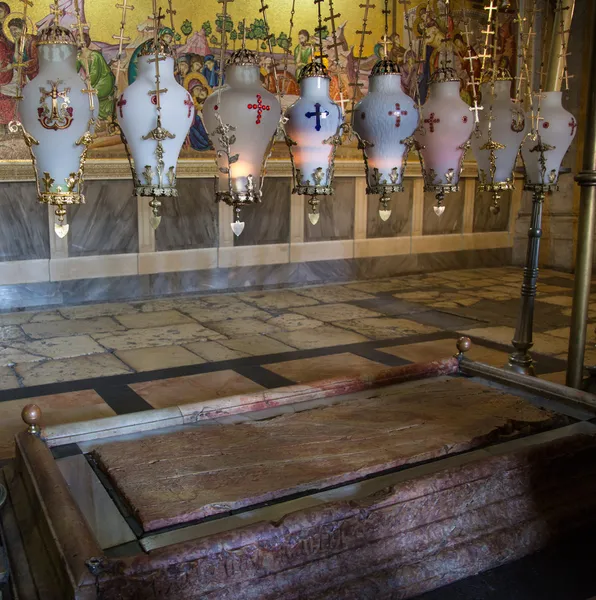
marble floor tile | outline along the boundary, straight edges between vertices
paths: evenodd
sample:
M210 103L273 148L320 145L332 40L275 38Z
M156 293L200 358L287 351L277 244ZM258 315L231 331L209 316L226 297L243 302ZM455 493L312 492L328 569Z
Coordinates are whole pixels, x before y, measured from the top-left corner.
M235 302L231 302L220 306L206 304L188 311L187 312L192 318L202 323L207 323L238 319L266 319L270 317L270 314L256 307L241 301L236 300Z
M201 296L200 298L201 302L210 305L217 307L221 307L225 306L239 302L243 294L239 294L239 297L233 294L225 294L216 294Z
M133 390L155 408L163 408L201 401L205 401L245 393L255 392L265 388L232 370L224 370L216 372L133 384L129 384Z
M220 343L231 350L250 356L261 356L271 354L275 354L295 351L295 348L270 337L263 335L258 335L254 336L248 336L227 340L222 340Z
M268 364L263 366L279 375L297 383L309 382L326 379L338 376L346 376L362 374L373 375L387 369L386 365L349 353L344 353L333 355Z
M328 303L348 302L356 300L362 300L372 298L372 295L363 292L338 285L324 286L308 288L299 288L294 291L299 294L315 299L321 302Z
M114 335L110 334L100 334L93 336L102 346L112 350L128 350L158 346L169 346L177 344L184 344L202 341L222 339L222 335L198 324L166 326L133 330Z
M323 322L330 322L344 320L352 320L378 317L382 316L381 314L359 306L342 303L336 304L325 304L316 306L296 308L292 311Z
M5 459L14 456L14 435L25 430L26 426L21 419L21 411L28 404L37 404L42 410L42 427L66 423L71 423L106 417L114 416L114 412L94 390L85 390L74 392L9 401L0 403L0 422L2 426L0 430L0 459Z
M560 286L545 284L540 282L540 275L538 281L538 285L537 289L539 295L541 293L545 293L552 294L550 293L570 294L571 296L573 289Z
M443 301L442 297L440 292L436 291L411 291L407 292L401 292L393 295L395 298L411 302L426 302L430 303L434 302Z
M379 349L381 351L415 363L419 363L449 358L457 352L455 339L445 339L390 347ZM508 357L507 352L500 351L485 347L478 344L473 344L471 350L466 353L466 357L476 361L494 366L502 367L507 363Z
M543 374L539 376L541 379L562 385L565 385L566 381L566 371L557 372L553 373Z
M344 286L346 288L371 294L386 293L401 290L405 284L399 280L390 280L388 281L366 281L348 284Z
M424 334L439 331L437 328L405 319L386 317L368 318L359 320L343 321L336 322L335 325L358 333L371 339L384 339L406 337L406 336Z
M313 329L302 329L294 331L269 334L269 336L289 346L303 350L351 344L368 341L366 337L357 333L329 325L325 325L321 327Z
M280 331L278 327L253 318L239 318L229 320L205 323L205 326L213 330L230 338L240 337L245 335L268 334Z
M26 387L66 381L78 380L131 373L130 369L119 360L110 354L101 354L92 356L85 356L67 359L51 360L40 363L26 363L18 364L15 368L23 383Z
M127 314L116 316L115 319L127 328L131 329L155 327L170 325L176 325L188 323L195 323L194 320L176 310L168 310L164 311L157 311L149 313L143 313Z
M63 307L59 309L61 314L68 319L84 319L133 313L137 312L137 308L131 304L125 303L103 303L101 304L95 304L67 307Z
M114 353L120 360L133 369L138 372L158 370L196 364L200 364L206 362L203 358L180 346L157 346L159 347L142 348L134 350L122 350Z
M572 306L572 300L573 300L571 295L567 296L555 296L549 297L541 296L537 297L537 301L567 308Z
M105 348L101 346L87 334L78 336L56 337L33 341L18 341L13 343L12 347L27 353L39 356L40 360L46 358L58 359L95 354L100 354L105 352ZM21 362L16 359L15 362Z
M213 341L208 341L204 342L199 342L191 344L186 344L185 347L202 358L209 362L216 362L230 360L247 357L249 354L228 348L219 342Z
M0 313L0 326L15 325L20 325L31 322L43 322L64 320L64 317L56 311L46 311L42 312L22 312Z
M36 354L32 354L10 346L0 346L0 366L13 366L17 363L28 362L37 362L45 360L45 357Z
M318 327L323 324L321 321L304 316L300 314L290 313L285 313L269 319L266 322L279 328L286 331L293 331L301 329L310 329Z
M26 334L35 339L41 339L55 337L63 337L71 335L92 334L122 331L125 328L110 317L98 317L96 318L69 320L44 323L30 323L22 326Z
M569 340L562 337L556 337L542 333L534 333L533 338L534 344L531 352L536 352L548 355L556 355L567 352L569 347Z
M260 308L267 310L284 310L289 308L306 306L319 304L317 300L296 293L292 291L280 290L281 291L263 292L248 292L241 295L243 301L254 304Z
M469 269L471 270L458 270L442 272L435 276L442 279L457 281L472 280L478 276L476 270Z
M9 325L0 327L0 343L13 341L14 340L24 339L25 335L23 331L20 326L16 325Z
M561 328L553 330L542 332L548 335L569 340L570 334L570 327L564 327L566 328ZM588 339L590 336L588 331L588 333Z
M12 368L5 366L0 366L0 389L11 389L20 387L20 385L16 375ZM0 423L2 423L2 419L0 419ZM0 404L0 408L1 406L4 404Z
M466 281L462 281L460 285L462 290L467 289L482 288L494 286L499 284L498 279L488 279L478 277L472 278Z
M499 326L497 327L493 327L462 329L462 332L471 337L475 337L507 345L510 346L516 330L513 327Z

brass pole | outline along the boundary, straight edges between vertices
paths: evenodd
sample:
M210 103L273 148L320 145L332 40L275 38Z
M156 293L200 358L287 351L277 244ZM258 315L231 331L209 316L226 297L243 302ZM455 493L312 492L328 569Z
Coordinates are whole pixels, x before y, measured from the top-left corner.
M569 387L580 388L583 376L588 309L592 273L594 224L596 215L596 82L594 74L596 70L596 7L592 7L592 23L589 54L591 62L589 70L588 91L583 162L582 170L575 178L581 189L574 287L566 383Z
M543 207L545 196L545 188L537 185L533 190L533 200L530 227L528 233L528 242L523 281L521 291L521 304L514 338L512 342L515 350L510 356L506 368L521 374L535 376L533 360L529 351L533 345L533 327L535 300L539 270L539 259L540 241L542 234L541 226Z
M545 91L560 91L561 83L563 76L563 71L566 60L564 55L567 51L568 39L574 11L575 4L575 0L561 0L561 5L560 10L555 11L552 33L547 75Z

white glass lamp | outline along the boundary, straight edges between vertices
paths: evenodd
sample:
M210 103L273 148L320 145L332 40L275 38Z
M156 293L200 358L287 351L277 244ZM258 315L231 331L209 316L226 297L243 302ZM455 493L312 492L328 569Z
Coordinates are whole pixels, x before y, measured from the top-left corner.
M224 85L205 100L203 114L206 129L216 151L219 173L216 184L216 201L222 201L234 207L236 215L235 220L231 225L235 235L240 235L245 226L239 216L241 207L260 202L262 198L262 188L265 166L281 116L281 106L277 98L261 86L259 61L257 55L243 47L233 53L227 63Z
M553 191L557 186L560 169L563 159L577 132L577 122L573 115L562 107L562 92L558 91L542 92L542 97L535 97L533 111L538 117L534 130L528 134L522 146L521 151L526 173L525 182L526 189L542 188L543 191ZM530 121L531 115L526 117Z
M425 191L436 193L437 205L433 208L439 217L446 210L442 203L446 193L457 192L465 155L474 126L474 122L469 106L460 98L460 81L451 68L437 70L429 87L429 97L423 107L420 126L414 136L421 159Z
M517 157L523 140L526 134L526 122L524 113L511 98L510 92L512 79L508 73L502 72L497 77L494 83L484 83L480 86L484 109L480 116L479 123L470 142L477 162L480 182L479 190L493 192L493 203L490 208L495 215L500 211L499 204L500 192L514 188L514 171Z
M379 214L382 220L387 220L392 212L388 207L391 193L403 191L403 180L408 152L412 144L411 139L418 125L419 115L413 100L402 91L401 78L398 66L391 60L384 58L375 64L369 77L369 92L356 106L353 127L360 140L364 155L367 183L367 194L380 194Z
M177 197L176 180L176 168L180 152L194 118L194 107L191 96L176 80L174 74L174 60L171 49L165 41L153 39L146 42L139 55L137 78L121 95L116 105L118 122L123 133L127 148L132 158L131 164L135 194L152 198L150 205L153 209L152 226L157 227L161 219L159 212L161 202L158 197ZM160 62L156 71L156 58Z
M334 162L338 136L343 120L341 108L329 96L330 80L327 70L322 63L313 61L303 68L300 77L300 98L286 110L285 133L292 161L294 176L294 186L293 193L310 196L311 210L308 217L312 224L316 224L319 218L317 197L321 195L331 195L333 191Z
M69 226L63 222L66 212L65 206L85 203L82 187L88 146L91 142L98 106L97 98L92 90L88 89L77 71L77 43L72 32L54 22L38 32L39 60L39 75L24 86L19 111L25 140L30 150L36 174L37 191L40 202L54 206L56 215L55 232L61 238L68 233ZM19 128L20 123L11 123L12 131Z

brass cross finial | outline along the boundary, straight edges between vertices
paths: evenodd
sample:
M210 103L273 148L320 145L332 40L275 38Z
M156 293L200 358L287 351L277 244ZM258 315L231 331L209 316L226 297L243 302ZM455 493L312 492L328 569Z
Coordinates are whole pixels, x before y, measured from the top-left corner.
M53 4L50 5L50 11L54 16L54 21L57 25L58 24L61 17L65 14L64 10L60 9L59 7L58 0L55 0Z

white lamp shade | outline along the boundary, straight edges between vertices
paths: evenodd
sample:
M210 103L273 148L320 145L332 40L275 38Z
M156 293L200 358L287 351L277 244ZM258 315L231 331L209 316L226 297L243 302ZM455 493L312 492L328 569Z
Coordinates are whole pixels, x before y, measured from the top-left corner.
M504 189L513 187L514 168L521 144L526 134L526 122L524 113L510 97L511 80L497 80L495 84L494 98L491 93L491 84L485 83L481 87L483 111L480 112L480 123L476 133L472 136L471 145L477 162L481 186L496 186ZM495 148L492 152L494 159L494 179L491 175L491 149L485 147L489 139L488 126L491 115L491 140L504 148ZM490 108L492 104L492 115Z
M194 118L194 106L189 93L174 78L174 58L167 57L160 60L160 89L165 90L160 93L161 117L161 127L169 133L162 142L163 154L163 165L158 164L157 141L153 138L143 139L157 127L157 98L154 92L156 88L156 72L154 58L150 56L140 56L138 66L138 77L121 95L116 105L118 122L125 136L134 164L135 192L142 196L167 196L176 195L175 187L176 169L180 152Z
M39 73L36 78L25 85L19 109L21 121L26 131L40 143L31 147L35 157L37 176L42 192L67 192L69 176L78 174L82 154L85 146L76 144L88 130L90 121L97 116L98 100L94 98L94 111L90 109L89 95L83 91L86 86L76 69L77 47L71 44L50 44L39 46ZM65 204L78 203L82 198L65 196L61 201Z
M278 126L281 113L281 106L275 96L263 88L260 82L259 66L251 64L242 65L230 64L226 69L225 76L226 82L222 89L213 92L204 103L203 116L206 129L216 151L223 153L227 150L220 134L216 132L220 124L219 116L223 124L235 128L228 133L235 138L230 147L231 156L238 155L237 160L231 164L229 174L221 171L228 168L227 156L218 156L218 164L220 168L218 188L221 193L226 194L230 191L229 185L231 182L232 193L243 195L252 187L258 191L261 185L260 178L265 156ZM252 185L248 180L252 175Z
M403 92L401 85L401 74L381 74L369 76L369 90L366 96L356 105L353 128L362 140L371 144L366 148L369 170L367 177L368 186L372 193L382 193L378 185L402 186L405 162L407 158L408 145L404 143L415 131L418 125L419 114L412 99Z
M564 109L562 105L562 92L544 92L540 104L540 119L537 124L537 132L539 137L527 136L523 143L521 151L526 171L526 186L530 187L538 185L553 186L557 184L561 165L565 155L574 139L577 132L577 122L571 113ZM534 109L538 109L538 98L534 102ZM529 113L527 119L529 123L531 118ZM544 164L540 161L544 159Z
M460 98L460 81L449 81L432 82L429 89L429 98L423 108L423 130L419 129L414 136L420 146L424 171L425 187L440 186L458 186L466 146L474 127L474 120L468 105Z
M291 106L286 111L287 122L285 126L286 133L296 145L291 147L296 174L296 184L298 193L304 188L315 186L331 186L332 172L331 163L335 148L328 140L337 134L343 120L340 107L332 101L329 95L330 80L326 77L304 77L300 83L300 98Z

